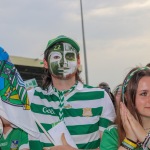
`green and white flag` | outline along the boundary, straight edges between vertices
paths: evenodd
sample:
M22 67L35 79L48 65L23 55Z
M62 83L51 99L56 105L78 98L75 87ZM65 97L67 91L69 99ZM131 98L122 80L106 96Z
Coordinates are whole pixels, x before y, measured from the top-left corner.
M15 67L12 63L6 60L1 59L1 57L2 55L0 50L0 116L1 116L13 124L27 132L29 134L37 138L40 136L37 126L31 111L30 108L29 101L26 89L23 81L19 73Z

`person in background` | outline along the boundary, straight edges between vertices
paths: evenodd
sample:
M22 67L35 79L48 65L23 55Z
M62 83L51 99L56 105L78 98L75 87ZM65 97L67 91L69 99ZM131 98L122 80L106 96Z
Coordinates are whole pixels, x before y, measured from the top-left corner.
M1 128L0 126L1 131L0 136L1 134L0 139L0 150L29 150L28 136L26 132L25 132L19 128L13 128L11 124L5 119L1 117L0 116L0 120L1 124L0 122Z
M98 87L105 90L107 92L111 99L113 103L113 104L115 108L115 100L114 96L111 91L110 86L109 87L108 83L104 82L101 82Z
M108 94L112 91L111 90L109 86L108 83L104 82L102 82L99 84L99 88L104 89Z
M122 84L120 84L116 86L112 93L113 93L115 101L115 106L118 107L121 100Z
M149 150L150 148L150 71L149 67L135 67L129 72L124 80L122 87L122 94L121 101L119 106L120 108L120 112L118 111L116 122L116 125L111 126L106 129L103 134L100 147L100 150L134 150Z
M58 122L63 122L67 128L70 134L78 149L95 149L99 148L101 135L106 127L107 128L115 119L115 110L113 106L112 102L107 93L99 88L95 88L91 86L84 84L80 78L78 70L78 66L80 65L80 57L79 53L80 49L79 45L72 39L68 37L62 35L48 41L46 49L44 52L44 64L45 72L43 82L43 88L39 88L32 89L28 91L29 97L31 104L31 109L35 116L43 126L47 132L48 131ZM63 145L55 146L50 142L41 130L41 139L31 139L30 142L31 149L36 150L45 148L54 150L63 149L67 150L72 149L76 149L67 144Z
M11 70L10 72L11 65L8 65L11 62L9 58L9 54L0 46L0 65L1 63L0 70L1 70L0 75L0 150L29 150L28 135L26 132L19 128L14 125L2 117L3 116L4 116L6 110L6 116L9 116L9 110L12 108L10 107L5 107L5 111L4 109L1 108L4 108L2 104L3 104L2 101L4 101L8 104L10 104L10 96L12 101L17 101L18 103L19 99L16 90L16 89L14 86L13 88L9 86L9 82L12 78L11 73L15 73ZM12 115L13 121L15 117L16 118L16 114L13 110L10 112L13 112ZM13 80L14 81L10 82L10 86L14 84L11 82L16 82L14 77ZM6 80L5 77L7 77L8 73L10 75ZM16 120L22 119L18 117ZM11 103L11 107L13 105L13 103ZM20 84L21 83L20 81L22 80L19 80ZM8 66L6 66L7 63ZM21 93L20 90L19 92ZM21 122L20 120L19 123ZM18 116L18 113L17 115Z
M9 59L9 56L7 52L0 46L0 60L5 60Z
M150 63L149 63L145 66L150 67Z

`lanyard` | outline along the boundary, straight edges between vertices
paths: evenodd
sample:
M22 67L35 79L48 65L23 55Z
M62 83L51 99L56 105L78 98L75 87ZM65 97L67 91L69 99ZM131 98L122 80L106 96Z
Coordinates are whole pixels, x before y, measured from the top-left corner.
M57 94L58 92L59 100L59 119L62 121L64 118L63 107L64 109L64 95L67 93L69 93L73 91L77 85L77 81L69 90L65 90L61 91L57 90L53 85L53 89Z

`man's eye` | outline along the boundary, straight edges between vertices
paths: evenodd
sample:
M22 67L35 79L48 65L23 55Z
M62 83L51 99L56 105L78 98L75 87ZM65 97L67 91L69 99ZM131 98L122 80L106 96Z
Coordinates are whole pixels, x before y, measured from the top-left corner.
M60 59L60 56L54 56L54 59Z
M69 53L67 54L66 55L66 59L71 61L75 61L75 55L73 53Z

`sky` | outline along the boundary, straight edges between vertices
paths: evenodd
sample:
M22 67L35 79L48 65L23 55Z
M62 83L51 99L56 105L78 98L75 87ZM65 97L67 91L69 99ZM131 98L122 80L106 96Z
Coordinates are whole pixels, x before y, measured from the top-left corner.
M144 66L150 62L150 0L82 0L84 30L88 76L88 84L95 86L102 82L107 82L113 91L115 86L121 83L130 69L136 66ZM81 62L83 70L80 77L85 81L85 71L83 43L81 17L80 0L12 0L14 1L6 0L0 0L0 44L11 56L17 56L43 59L43 53L49 40L60 35L65 35L75 40L80 46L80 52Z

